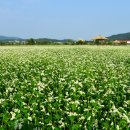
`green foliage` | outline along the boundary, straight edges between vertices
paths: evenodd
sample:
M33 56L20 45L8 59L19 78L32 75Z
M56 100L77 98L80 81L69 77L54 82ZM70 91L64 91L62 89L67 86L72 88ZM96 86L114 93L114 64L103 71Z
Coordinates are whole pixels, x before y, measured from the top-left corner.
M26 43L28 45L34 45L36 43L34 39L32 38L31 38L27 40Z
M83 40L78 40L76 43L76 45L85 45L87 42Z
M118 44L120 45L127 45L127 42L123 42L123 41Z
M83 46L36 46L0 47L0 92L0 130L15 130L19 129L23 130L30 129L37 129L60 130L64 129L71 130L79 130L86 129L90 130L94 129L97 130L130 129L130 64L130 47L118 46Z
M96 40L95 39L94 44L98 45L102 44L98 41L100 40Z

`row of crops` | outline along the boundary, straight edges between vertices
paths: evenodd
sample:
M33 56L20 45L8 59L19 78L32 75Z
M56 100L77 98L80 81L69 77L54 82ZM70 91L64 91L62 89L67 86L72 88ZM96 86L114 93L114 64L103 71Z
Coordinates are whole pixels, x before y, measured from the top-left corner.
M126 130L130 130L130 47L126 46L125 47L99 46L14 46L8 47L0 47L0 130L63 130Z

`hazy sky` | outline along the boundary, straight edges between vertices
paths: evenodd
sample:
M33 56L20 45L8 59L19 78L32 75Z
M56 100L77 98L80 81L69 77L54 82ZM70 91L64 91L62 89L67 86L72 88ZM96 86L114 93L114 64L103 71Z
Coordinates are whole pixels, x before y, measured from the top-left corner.
M63 39L67 38L78 39L84 39L88 40L97 35L102 35L107 36L120 33L130 32L130 0L0 0L0 35L11 36L16 36L24 38L28 38L32 37L37 38L41 37Z

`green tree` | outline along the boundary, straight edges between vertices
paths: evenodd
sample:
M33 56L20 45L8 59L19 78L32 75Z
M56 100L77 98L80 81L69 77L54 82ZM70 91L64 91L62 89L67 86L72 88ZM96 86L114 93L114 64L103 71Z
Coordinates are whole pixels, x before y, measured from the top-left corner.
M83 40L79 40L75 43L78 45L84 45L85 43L85 41Z
M37 42L32 38L31 38L26 41L27 45L33 45Z

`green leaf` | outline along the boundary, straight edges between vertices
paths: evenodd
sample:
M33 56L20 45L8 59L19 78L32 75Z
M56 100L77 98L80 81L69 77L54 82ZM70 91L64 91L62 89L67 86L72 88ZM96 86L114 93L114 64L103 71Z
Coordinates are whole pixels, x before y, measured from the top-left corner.
M76 124L72 125L72 130L79 130L80 126L79 124Z

